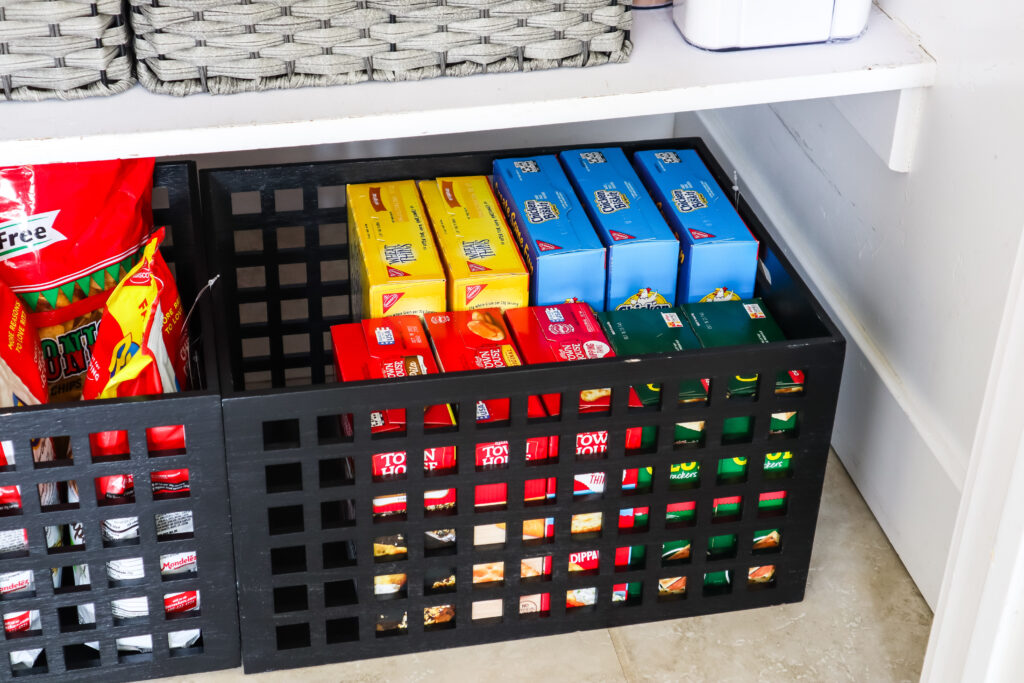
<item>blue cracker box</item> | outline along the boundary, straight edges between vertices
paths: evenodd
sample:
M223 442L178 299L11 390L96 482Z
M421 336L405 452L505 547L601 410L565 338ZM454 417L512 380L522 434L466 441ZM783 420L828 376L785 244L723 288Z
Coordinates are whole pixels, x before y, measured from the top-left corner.
M670 308L676 298L679 244L623 152L620 148L594 148L560 152L559 157L599 237L608 251L605 310L641 308Z
M525 158L499 159L493 162L493 180L496 192L530 269L530 305L560 304L569 301L587 302L596 310L604 310L606 259L605 249L588 219L556 157L551 154Z
M637 169L680 243L680 262L677 298L679 304L712 301L745 299L753 297L757 266L758 243L694 150L653 150L634 153L634 159Z

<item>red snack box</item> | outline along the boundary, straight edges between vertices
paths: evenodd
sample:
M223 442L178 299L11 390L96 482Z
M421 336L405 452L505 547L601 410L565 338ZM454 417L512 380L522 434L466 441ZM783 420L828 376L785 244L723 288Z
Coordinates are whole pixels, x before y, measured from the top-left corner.
M441 372L453 372L519 366L524 363L503 320L500 308L490 308L477 310L427 314L424 318ZM492 399L477 402L477 422L485 422L507 420L509 416L509 399ZM546 413L536 397L530 397L528 408L528 417L545 417Z
M426 314L424 318L441 372L453 372L519 366L523 363L498 307L477 310ZM508 463L509 445L507 441L476 444L476 466L484 468L498 467ZM490 399L477 402L476 418L479 423L507 420L510 412L509 399ZM476 506L481 507L506 505L505 493L497 484L490 488L478 487ZM548 458L549 449L548 438L541 437L527 440L525 457L528 461ZM538 397L534 396L528 400L528 417L543 417L547 415Z
M426 334L417 315L404 315L333 326L331 332L337 371L343 381L356 381L372 379L387 379L439 373ZM377 433L404 430L406 422L405 409L390 409L371 413L371 433ZM424 421L425 428L455 425L454 416L449 405L436 405L425 408ZM349 422L347 432L352 430Z
M439 373L428 339L418 316L404 315L333 326L331 330L337 373L342 381L357 381L371 379L386 379ZM406 472L406 452L385 452L372 455L372 472L375 477L397 476ZM371 412L371 434L405 430L407 412L401 408ZM456 454L454 446L425 450L424 470L446 469L454 467ZM452 426L456 423L450 406L442 404L427 407L424 412L424 428ZM405 510L404 497L398 509L384 509L387 505L374 505L374 513L394 513ZM347 436L353 433L352 415L342 417L342 427Z
M598 321L589 305L584 303L568 303L507 310L505 315L513 335L527 362L531 364L574 361L615 356ZM579 412L591 412L608 410L610 403L610 391L603 388L581 392ZM541 397L548 414L554 416L560 413L560 394L546 394Z

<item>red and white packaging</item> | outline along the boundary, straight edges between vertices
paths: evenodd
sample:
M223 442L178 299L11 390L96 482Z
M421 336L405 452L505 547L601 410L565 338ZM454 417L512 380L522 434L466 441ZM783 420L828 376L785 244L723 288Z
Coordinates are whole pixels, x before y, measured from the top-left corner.
M426 314L426 325L439 367L443 373L519 366L523 363L498 307L478 310ZM475 451L475 465L479 468L489 469L507 465L509 457L509 443L505 441L477 443ZM508 420L510 411L508 398L477 401L476 418L480 423ZM499 484L477 486L475 492L475 505L479 510L507 505L507 486ZM549 455L550 445L548 437L536 437L526 441L526 461L546 459ZM526 501L543 499L548 491L542 479L539 488L535 482L527 482ZM538 397L532 395L528 402L528 417L545 417L547 413ZM552 477L552 498L554 493Z
M426 333L418 316L404 315L333 326L331 331L337 377L346 382L407 377L439 373ZM373 477L389 477L404 474L407 470L407 452L393 451L371 455ZM371 434L405 431L406 411L402 409L387 409L371 412ZM424 469L430 471L455 467L456 451L454 447L442 447L424 451ZM453 426L456 422L450 405L429 405L424 412L424 429ZM381 497L381 504L374 503L374 515L405 513L404 493L399 501L397 496ZM354 430L351 414L341 418L343 432L350 437Z
M12 291L0 282L0 408L45 404L48 400L44 358L35 328L30 321L26 308ZM24 530L0 531L0 552L10 552L28 546ZM52 461L56 458L52 442L49 438L38 438L31 441L32 460L36 462ZM1 486L0 491L0 511L22 508L21 492L19 486ZM10 440L0 442L0 467L15 466L17 446ZM58 492L55 483L38 484L41 505L45 507L58 503Z
M40 614L38 610L5 613L2 615L5 637L10 638L22 633L41 630ZM42 652L42 648L34 648L28 650L14 651L10 653L10 665L13 670L32 668L38 656Z
M601 495L605 492L606 476L604 472L596 472L594 473L583 473L574 475L574 486L573 490L574 496L597 495Z
M405 315L332 326L331 333L337 375L345 382L379 379L391 379L439 373L428 339L418 316ZM371 413L371 434L405 430L406 422L405 409L388 409ZM433 405L426 408L424 414L424 428L453 426L457 422L449 405ZM352 434L353 426L349 415L342 425L348 435Z
M525 360L530 364L564 362L611 357L616 356L589 304L583 303L566 303L562 304L506 310L505 315L508 325ZM599 389L581 393L579 409L580 413L606 411L610 405L610 391ZM544 394L541 399L548 414L552 416L560 414L560 394Z
M590 550L586 551L581 551L570 553L568 560L570 572L589 571L595 571L598 569L600 556L598 550Z
M618 525L618 529L630 529L635 528L635 518L638 516L649 516L649 507L638 507L636 508L628 508L620 509Z
M184 327L185 312L173 277L159 250L165 231L160 227L147 242L140 260L109 295L96 334L96 339L82 389L82 398L86 400L174 393L188 388L187 364L189 353L188 337ZM149 452L185 450L184 426L149 427L146 432ZM124 455L130 451L126 430L89 434L92 457Z
M111 291L132 264L152 228L151 196L154 159L139 159L8 167L0 168L0 279L26 302L42 343L51 400L76 400L81 393L83 377L88 368L98 322Z

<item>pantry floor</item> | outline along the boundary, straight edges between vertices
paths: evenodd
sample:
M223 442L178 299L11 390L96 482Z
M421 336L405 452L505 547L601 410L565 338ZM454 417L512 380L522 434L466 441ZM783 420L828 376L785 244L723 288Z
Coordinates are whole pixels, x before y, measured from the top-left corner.
M834 453L829 460L805 600L798 604L440 651L399 656L243 677L240 669L166 679L165 683L213 683L299 680L309 683L345 681L388 682L442 680L454 682L489 681L779 681L911 681L919 679L932 614Z

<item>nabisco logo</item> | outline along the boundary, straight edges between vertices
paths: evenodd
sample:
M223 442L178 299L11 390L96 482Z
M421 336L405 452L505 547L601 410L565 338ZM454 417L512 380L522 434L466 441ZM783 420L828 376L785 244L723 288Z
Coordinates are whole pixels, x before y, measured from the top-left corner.
M553 203L546 201L530 199L524 203L524 214L528 222L533 224L537 224L552 220L557 220L559 217L559 212Z
M66 240L66 237L54 228L54 223L60 211L56 210L27 217L14 219L0 224L0 262L31 252L37 252L48 246L57 242Z
M693 190L674 189L672 192L672 199L678 211L683 213L687 213L708 207L707 201L703 194Z
M386 313L401 299L405 292L400 292L398 293L386 293L382 295L382 300L383 312Z
M623 193L612 190L598 190L594 192L595 205L599 212L603 214L611 214L621 210L628 209L630 205L629 201Z
M382 200L380 186L371 186L369 189L369 200L374 211L384 211L386 208Z
M477 285L471 285L466 287L466 305L473 301L484 289L486 286L486 284L479 284Z
M457 208L461 206L456 196L455 197L454 187L452 181L446 180L441 182L441 188L443 197L447 204L452 208Z

